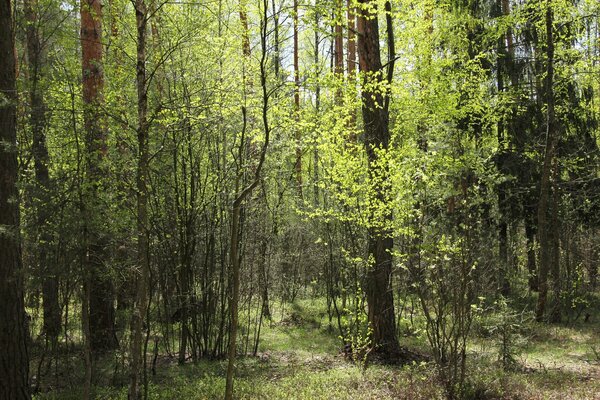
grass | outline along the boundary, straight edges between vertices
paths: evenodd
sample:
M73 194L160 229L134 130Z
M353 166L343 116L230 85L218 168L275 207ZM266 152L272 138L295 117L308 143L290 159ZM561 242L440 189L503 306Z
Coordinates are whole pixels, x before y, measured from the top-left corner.
M443 392L437 379L433 365L423 364L400 367L372 365L365 370L348 362L339 353L341 343L335 330L329 326L323 300L300 300L288 309L281 319L277 315L276 322L264 324L258 357L241 357L237 365L235 391L237 399L416 399L444 399ZM569 326L525 323L522 333L526 340L518 359L518 368L505 372L497 361L494 338L476 333L469 348L468 373L468 386L472 399L600 399L600 322L580 323ZM151 377L149 387L149 399L189 400L222 398L225 382L226 361L205 361L178 366L176 361L164 358L160 364L155 377ZM68 400L81 398L81 389L53 390L37 395L36 400ZM116 387L105 386L96 388L96 399L127 399L126 386ZM403 343L423 352L428 351L423 334L403 337Z

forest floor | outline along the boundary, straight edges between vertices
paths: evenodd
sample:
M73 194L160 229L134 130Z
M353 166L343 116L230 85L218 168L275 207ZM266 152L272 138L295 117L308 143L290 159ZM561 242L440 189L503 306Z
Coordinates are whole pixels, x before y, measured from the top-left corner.
M335 330L329 325L322 301L297 301L283 316L276 309L273 322L263 325L258 355L239 358L235 385L236 399L408 399L444 399L444 394L432 364L417 363L401 366L370 365L365 369L346 360L340 351L341 343ZM516 365L509 371L505 371L498 361L498 336L483 323L473 324L473 336L468 353L468 386L471 399L600 399L600 314L596 313L596 317L585 323L582 319L570 324L551 325L523 322L512 339ZM148 398L170 400L219 399L224 394L226 361L205 361L178 366L177 360L159 356L155 376L150 377ZM121 374L120 382L115 382L115 358L98 367L98 374L112 377L106 384L96 387L96 399L126 399L126 375ZM415 330L402 336L403 345L422 353L428 352L426 337L424 331ZM81 389L62 389L48 391L37 395L36 400L68 400L81 398ZM83 369L74 366L68 376L72 388L76 386Z

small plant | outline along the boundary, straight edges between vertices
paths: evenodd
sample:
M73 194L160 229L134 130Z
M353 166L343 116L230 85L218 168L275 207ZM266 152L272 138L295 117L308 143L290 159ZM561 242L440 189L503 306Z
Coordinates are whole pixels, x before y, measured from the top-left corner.
M487 327L489 332L495 337L497 346L498 360L502 365L503 369L507 371L516 369L519 364L518 359L527 340L521 333L524 326L530 319L525 312L518 312L513 310L510 306L508 300L501 296L494 304L495 305L496 317L491 319L491 325Z
M586 286L585 279L585 275L580 265L575 270L574 276L570 279L571 283L567 285L566 289L561 291L561 304L566 315L569 323L572 323L580 318L584 312L590 308L591 304L590 294Z
M474 315L477 311L476 296L473 287L473 275L478 266L471 253L471 244L455 236L440 235L435 242L424 248L423 262L420 269L409 269L416 288L426 322L426 334L433 353L433 358L437 366L439 375L448 399L457 399L461 398L466 371L467 343Z
M355 296L354 309L345 309L342 320L343 336L340 337L345 344L345 351L348 358L365 370L368 365L368 356L371 350L371 340L372 330L368 323L368 317L364 310L364 295L359 285Z

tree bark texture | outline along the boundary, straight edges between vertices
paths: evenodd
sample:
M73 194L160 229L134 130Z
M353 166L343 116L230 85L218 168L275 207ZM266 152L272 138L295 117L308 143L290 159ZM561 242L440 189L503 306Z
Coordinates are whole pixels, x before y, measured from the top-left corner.
M384 85L386 79L390 81L393 70L393 62L388 62L388 71L385 77L381 60L378 20L376 15L372 15L362 7L358 16L358 50L360 71L364 74L364 86L362 92L362 109L365 144L368 159L370 174L373 180L376 202L387 209L381 221L373 221L368 233L368 250L373 263L368 272L367 294L368 306L368 318L372 332L372 343L375 353L385 357L392 357L398 354L400 350L396 332L392 285L392 256L393 240L387 224L394 218L385 204L388 190L385 186L387 169L379 165L378 149L388 149L390 138L389 126L388 95L379 90L366 89L375 83ZM394 39L388 22L388 41ZM391 61L394 57L393 46L388 50ZM364 0L363 3L367 3L371 0ZM390 5L386 4L386 12Z
M24 307L19 225L19 208L17 184L18 169L17 158L16 125L17 94L16 89L16 63L15 56L11 0L0 0L0 7L0 399L21 400L30 398L28 372L29 365L27 344L28 340L27 318Z
M115 328L114 296L111 280L105 263L107 247L103 224L105 211L99 196L101 183L107 174L103 165L107 154L106 131L102 123L103 91L104 85L102 35L102 6L100 0L83 0L80 8L81 22L82 72L84 112L84 124L86 135L86 183L84 189L87 238L87 271L89 282L89 302L90 344L93 354L117 347Z

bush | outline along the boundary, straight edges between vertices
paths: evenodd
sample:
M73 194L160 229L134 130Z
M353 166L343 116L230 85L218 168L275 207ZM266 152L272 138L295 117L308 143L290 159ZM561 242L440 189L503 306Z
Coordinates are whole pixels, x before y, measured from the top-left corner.
M489 319L489 324L486 329L494 338L497 348L498 360L506 371L518 369L520 356L524 347L527 343L527 338L522 334L525 326L533 318L524 311L517 312L511 308L508 300L501 296L494 304L493 317Z

